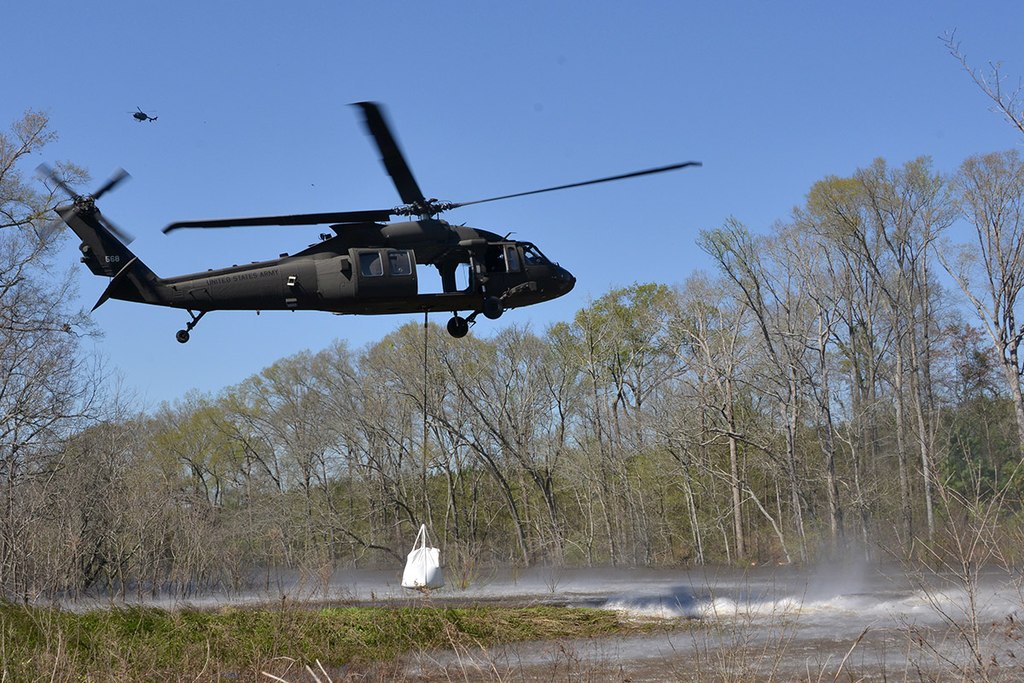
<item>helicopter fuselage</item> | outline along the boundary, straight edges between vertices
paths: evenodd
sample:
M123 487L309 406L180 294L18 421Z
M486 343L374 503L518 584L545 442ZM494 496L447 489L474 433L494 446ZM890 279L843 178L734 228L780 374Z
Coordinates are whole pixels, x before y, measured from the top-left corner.
M345 236L332 237L298 254L268 261L164 279L169 305L198 311L215 309L316 310L345 314L387 314L441 311L480 310L485 297L499 297L507 310L556 298L570 292L576 280L566 270L544 258L532 244L513 241L489 240L480 236L480 258L445 260L445 252L436 250L436 242L422 242L423 230L412 229L417 223L388 225L387 242L394 245L347 247ZM468 266L466 286L460 289L451 276L441 292L420 292L417 264L424 260L438 267L444 281L460 265Z
M83 260L95 273L113 276L107 295L111 298L166 306L200 312L216 310L314 310L345 314L386 314L442 311L447 312L483 310L485 298L498 299L506 310L553 299L570 292L576 281L569 272L549 260L531 243L508 240L489 232L432 219L396 223L347 225L336 234L294 255L282 254L276 259L165 278L149 277L145 287L131 276L130 257L109 253L83 243ZM420 293L417 265L435 265L441 275L442 291ZM467 283L461 288L456 282L455 271L464 265Z

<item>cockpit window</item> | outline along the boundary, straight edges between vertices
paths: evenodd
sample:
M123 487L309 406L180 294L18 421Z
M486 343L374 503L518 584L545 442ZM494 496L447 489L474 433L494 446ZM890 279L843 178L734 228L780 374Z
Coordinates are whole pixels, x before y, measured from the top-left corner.
M551 262L533 245L528 243L524 243L523 248L524 259L527 265L537 265L548 264Z

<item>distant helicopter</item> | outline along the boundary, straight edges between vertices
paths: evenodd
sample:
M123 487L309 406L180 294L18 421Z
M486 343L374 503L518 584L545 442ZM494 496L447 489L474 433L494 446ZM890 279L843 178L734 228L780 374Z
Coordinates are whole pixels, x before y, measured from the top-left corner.
M138 121L141 122L149 121L150 122L156 121L158 117L154 116L150 116L146 113L139 107L137 107L137 111L132 114L133 118Z
M128 176L122 170L92 195L78 195L51 170L41 165L40 171L68 194L72 202L54 210L81 239L82 262L95 274L112 278L92 310L111 298L183 309L192 317L175 336L180 343L188 342L192 329L206 313L216 310L316 310L344 314L391 314L440 311L452 313L446 328L453 337L463 338L481 313L489 319L498 319L504 311L561 297L573 289L576 280L569 271L548 259L534 244L472 227L451 224L436 217L441 212L475 204L665 172L701 164L693 161L576 183L461 203L427 199L420 189L377 103L359 102L357 106L404 204L393 209L384 209L175 222L162 229L165 234L181 228L220 228L244 226L287 226L328 224L334 234L320 233L321 241L293 255L281 254L277 259L167 278L159 277L125 246L131 238L102 215L95 202ZM440 275L442 292L419 292L416 265L433 265ZM456 270L466 268L466 285L460 287ZM403 222L388 222L394 215L413 218Z

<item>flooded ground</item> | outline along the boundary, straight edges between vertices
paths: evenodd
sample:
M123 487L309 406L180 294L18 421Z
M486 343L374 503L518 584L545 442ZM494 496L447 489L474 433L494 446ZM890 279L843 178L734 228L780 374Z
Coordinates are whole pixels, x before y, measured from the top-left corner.
M432 596L431 600L498 600L511 603L551 603L616 610L628 619L653 620L670 628L651 635L626 638L517 644L475 651L416 653L406 657L405 672L410 678L426 680L763 681L1024 680L1024 632L1018 622L1024 602L1017 577L994 571L969 584L934 575L910 575L899 570L843 565L804 571L788 569L665 571L538 571L516 577L496 577L488 584Z
M936 575L910 575L897 569L845 564L808 571L792 569L605 570L547 569L490 574L425 596L399 587L399 572L339 572L324 586L315 587L279 578L260 592L187 600L190 605L279 600L378 605L449 604L558 605L616 610L626 619L657 623L660 627L650 635L512 644L471 649L415 652L406 655L388 675L407 680L514 681L920 681L1024 680L1024 631L1018 622L1024 611L1021 577L992 571L971 584ZM334 680L347 680L343 671Z

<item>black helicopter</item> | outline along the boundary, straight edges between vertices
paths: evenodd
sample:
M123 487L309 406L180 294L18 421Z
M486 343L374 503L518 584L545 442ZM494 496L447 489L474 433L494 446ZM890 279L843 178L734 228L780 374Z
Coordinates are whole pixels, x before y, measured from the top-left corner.
M244 226L287 226L328 224L333 233L320 234L321 241L298 253L256 263L167 278L159 277L125 246L131 239L101 214L95 202L127 176L122 170L92 195L78 195L46 166L39 169L70 196L72 203L55 208L61 219L81 238L82 260L94 274L112 278L92 310L111 298L183 309L192 317L176 335L177 342L186 343L193 328L206 313L215 310L317 310L343 314L388 314L442 311L453 313L446 326L452 337L464 337L479 314L495 320L506 310L550 300L571 292L576 279L529 242L513 240L485 230L452 224L436 217L439 213L463 206L699 166L699 162L687 162L598 179L467 202L444 202L424 197L377 103L359 102L367 127L404 204L392 209L370 210L174 222L163 229L164 234L183 228L220 228ZM442 293L419 293L416 266L427 264L438 268ZM458 286L457 269L467 267L466 286ZM387 222L394 216L411 218L401 222Z
M150 116L141 109L141 107L137 107L137 111L132 114L133 118L139 122L147 122L145 121L153 122L159 118L155 116Z

